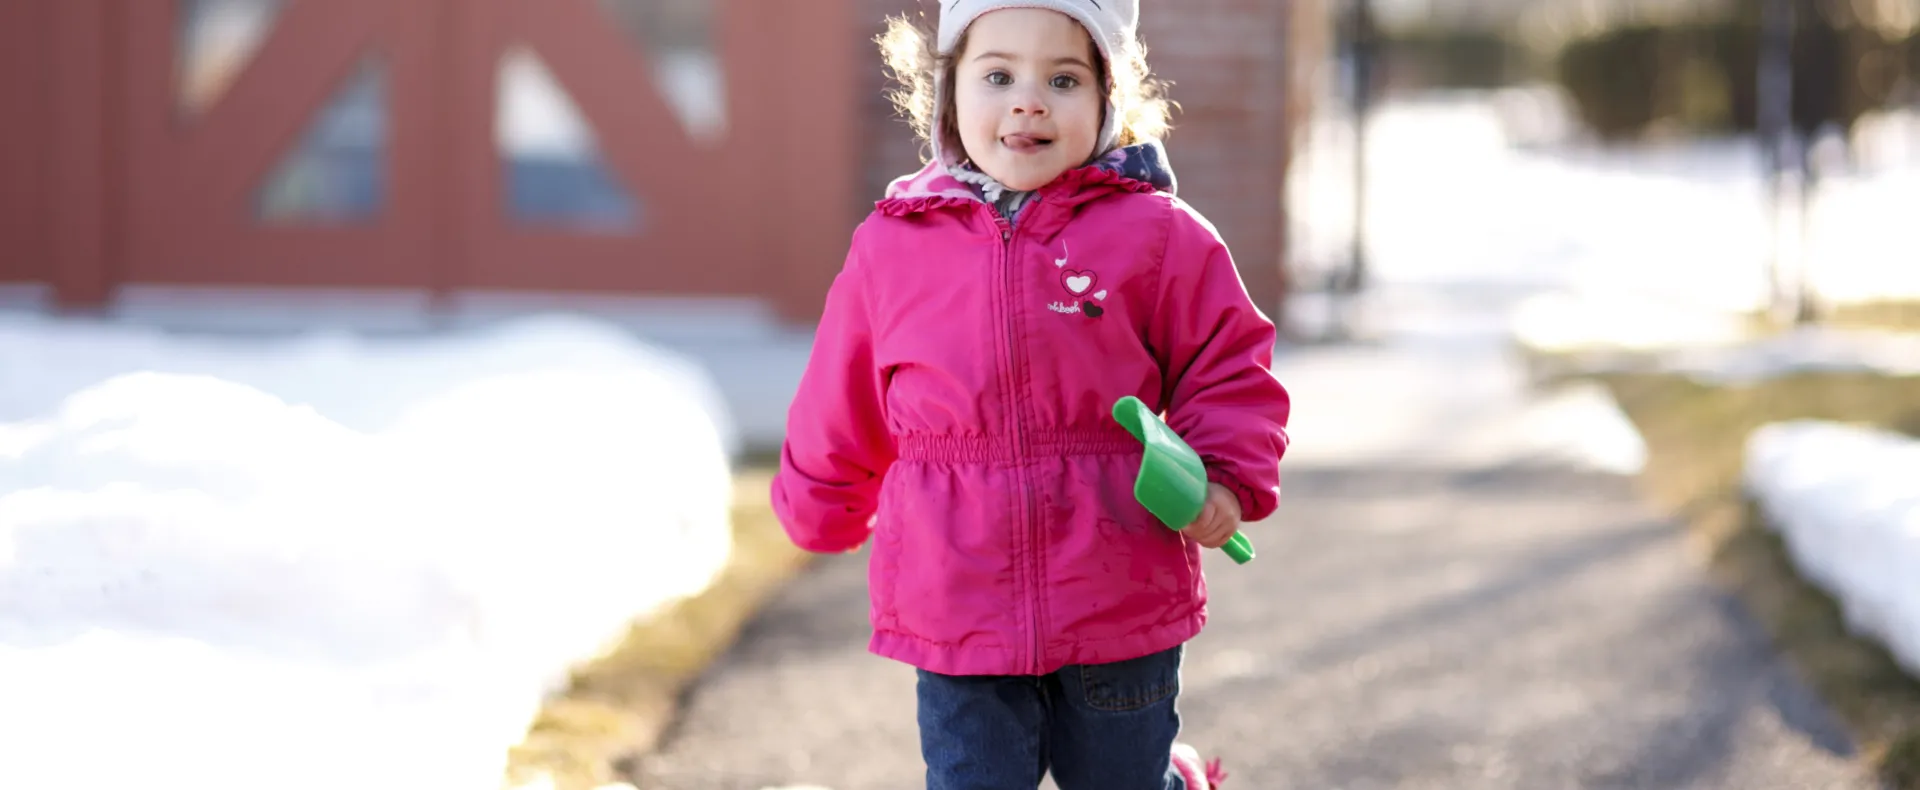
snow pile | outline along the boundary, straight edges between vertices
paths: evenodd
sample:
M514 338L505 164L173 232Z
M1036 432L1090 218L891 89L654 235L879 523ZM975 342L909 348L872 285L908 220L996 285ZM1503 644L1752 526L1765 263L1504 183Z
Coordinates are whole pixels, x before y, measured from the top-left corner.
M1639 474L1645 468L1647 449L1642 436L1606 388L1594 382L1579 382L1562 386L1536 400L1521 416L1524 435L1528 437L1530 456L1539 461L1556 461L1576 467L1627 475Z
M85 788L154 783L211 788L496 788L508 748L519 741L544 695L565 681L567 670L616 640L633 617L707 586L730 550L728 428L700 372L596 324L546 318L453 338L189 341L120 327L14 321L0 326L0 692L0 787Z
M1751 435L1746 450L1745 486L1781 534L1803 576L1832 594L1841 604L1850 627L1883 643L1910 672L1920 674L1920 565L1920 441L1895 434L1818 421L1797 421L1766 425Z

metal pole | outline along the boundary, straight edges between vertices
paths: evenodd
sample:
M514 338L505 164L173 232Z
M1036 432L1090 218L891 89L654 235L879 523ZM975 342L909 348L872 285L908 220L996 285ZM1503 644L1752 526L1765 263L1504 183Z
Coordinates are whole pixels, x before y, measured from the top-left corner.
M1804 155L1792 117L1793 93L1793 71L1792 48L1795 19L1793 0L1764 0L1759 41L1757 130L1762 149L1772 242L1766 268L1771 307L1777 314L1787 308L1794 297L1786 293L1785 272L1787 257L1782 216L1785 204L1783 193L1788 172L1804 173L1800 160Z
M1374 70L1377 44L1374 26L1373 0L1352 0L1350 40L1353 73L1352 102L1354 143L1353 158L1353 231L1347 276L1343 284L1345 292L1357 294L1365 288L1368 278L1368 264L1366 243L1367 223L1367 135L1373 107Z

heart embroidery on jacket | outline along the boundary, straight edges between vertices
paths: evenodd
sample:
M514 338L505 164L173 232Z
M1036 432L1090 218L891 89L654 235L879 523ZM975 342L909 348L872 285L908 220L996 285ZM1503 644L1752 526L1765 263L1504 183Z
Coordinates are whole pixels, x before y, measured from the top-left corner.
M1077 297L1088 293L1095 285L1097 278L1093 272L1089 271L1066 270L1061 273L1061 282L1068 292Z

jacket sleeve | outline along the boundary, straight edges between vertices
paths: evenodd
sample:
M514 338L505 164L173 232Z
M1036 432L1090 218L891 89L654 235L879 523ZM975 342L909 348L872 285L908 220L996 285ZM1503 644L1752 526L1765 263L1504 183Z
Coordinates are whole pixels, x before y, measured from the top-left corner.
M851 253L830 288L809 359L788 412L787 431L771 492L774 510L791 540L803 550L826 553L854 551L868 539L882 478L894 459L895 450L883 409L883 374L876 365L867 296L866 274L860 258L860 245L857 233Z
M1209 478L1236 493L1246 522L1263 520L1277 509L1280 492L1280 462L1289 444L1290 393L1271 371L1277 332L1271 320L1251 301L1228 249L1211 224L1183 204L1176 203L1161 266L1159 297L1148 338L1162 362L1167 423L1199 453L1207 465Z

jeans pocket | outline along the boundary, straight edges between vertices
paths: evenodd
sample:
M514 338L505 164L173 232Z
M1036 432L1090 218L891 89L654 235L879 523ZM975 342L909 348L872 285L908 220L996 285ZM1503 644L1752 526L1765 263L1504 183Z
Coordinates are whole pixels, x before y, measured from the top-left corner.
M1081 690L1086 706L1096 710L1114 712L1134 711L1153 705L1174 696L1179 690L1181 665L1184 645L1153 654L1113 663L1078 666Z

